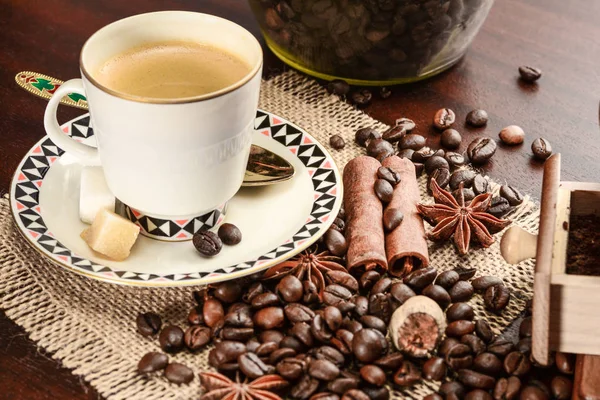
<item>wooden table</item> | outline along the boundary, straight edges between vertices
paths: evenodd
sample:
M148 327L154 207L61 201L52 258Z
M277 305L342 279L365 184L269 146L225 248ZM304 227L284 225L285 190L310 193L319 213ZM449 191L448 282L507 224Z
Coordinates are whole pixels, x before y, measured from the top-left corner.
M531 158L530 143L541 135L550 141L554 150L563 154L562 179L567 180L600 181L600 131L598 127L598 103L600 96L600 2L585 0L501 0L496 3L481 31L464 60L451 70L423 83L393 88L394 96L384 101L376 100L366 111L375 118L391 124L397 117L406 116L417 121L417 132L428 135L430 144L435 145L439 139L430 127L434 112L441 107L450 107L456 112L465 143L482 132L494 138L502 127L513 124L522 126L527 135L524 145L514 148L501 147L485 169L496 180L509 183L539 199L541 183L542 164ZM0 193L6 193L13 172L24 153L44 135L42 119L46 101L32 97L14 84L14 75L21 70L32 70L67 80L78 76L78 52L86 38L101 27L115 20L139 13L168 9L201 11L226 17L242 25L259 37L259 31L245 0L133 0L118 2L107 0L56 0L50 1L20 0L0 2L0 162ZM54 361L27 338L25 332L0 313L0 399L94 399L99 397L90 386ZM466 113L474 108L485 108L491 117L486 129L473 130L463 126ZM545 72L539 84L527 85L518 81L517 67L523 64L538 66ZM277 74L286 68L265 48L265 75ZM62 107L59 118L64 121L78 115L80 111Z

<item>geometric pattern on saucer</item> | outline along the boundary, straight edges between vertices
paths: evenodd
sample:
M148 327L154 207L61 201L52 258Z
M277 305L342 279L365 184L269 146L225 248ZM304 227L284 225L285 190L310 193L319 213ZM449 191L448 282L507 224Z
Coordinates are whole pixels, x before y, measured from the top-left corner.
M26 155L17 169L11 182L10 201L12 213L19 229L26 239L38 250L52 261L73 271L91 277L111 282L149 286L198 285L220 280L226 275L228 279L256 272L281 262L309 246L317 240L316 235L324 233L332 223L336 216L332 214L336 201L341 201L342 189L338 171L332 158L314 138L294 125L275 115L258 110L255 120L255 130L262 134L275 140L285 146L306 168L311 178L313 186L313 202L310 214L301 228L278 246L255 259L207 272L192 272L180 274L152 274L119 270L118 268L102 265L77 254L58 241L43 220L39 200L39 190L49 169L64 153L47 135L37 143ZM88 113L62 125L62 131L78 141L95 147L95 138ZM182 230L189 233L191 229L189 220ZM222 219L218 215L216 225Z
M215 209L195 218L179 219L163 219L146 215L141 212L126 205L125 210L126 217L140 227L140 233L145 236L164 241L182 241L191 240L194 234L201 231L216 229L225 219L226 203Z

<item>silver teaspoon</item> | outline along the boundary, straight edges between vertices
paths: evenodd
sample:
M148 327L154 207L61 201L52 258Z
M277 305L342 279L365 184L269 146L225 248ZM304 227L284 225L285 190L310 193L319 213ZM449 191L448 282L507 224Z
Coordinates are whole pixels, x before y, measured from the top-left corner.
M274 153L258 145L252 144L249 158L242 186L264 186L279 183L291 179L295 173L295 169L288 161ZM21 87L31 93L47 100L51 98L55 90L64 82L52 77L34 72L28 71L18 73L15 77L16 83ZM60 103L85 110L89 110L86 98L81 95L72 93L62 99Z

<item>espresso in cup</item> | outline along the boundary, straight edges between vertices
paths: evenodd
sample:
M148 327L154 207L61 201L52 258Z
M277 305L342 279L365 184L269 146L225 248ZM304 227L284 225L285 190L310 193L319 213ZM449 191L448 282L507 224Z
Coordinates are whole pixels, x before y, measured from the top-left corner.
M161 41L147 44L130 49L107 60L94 74L97 81L108 88L118 92L125 93L136 96L160 99L172 99L192 97L211 93L234 84L239 81L250 72L251 66L238 56L223 49L214 46L188 41Z

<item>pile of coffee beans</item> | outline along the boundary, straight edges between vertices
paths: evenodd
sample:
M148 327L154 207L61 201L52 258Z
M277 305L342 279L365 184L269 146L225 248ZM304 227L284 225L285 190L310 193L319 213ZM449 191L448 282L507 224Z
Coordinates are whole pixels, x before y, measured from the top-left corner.
M232 246L240 243L242 239L242 234L238 227L230 223L224 223L218 229L217 233L208 230L196 232L193 236L192 243L198 252L205 257L211 257L219 254L222 249L223 244Z
M487 11L490 0L437 0L433 1L387 0L352 1L342 0L251 0L250 4L267 39L288 57L312 70L331 75L363 80L380 80L417 77L459 56L464 50L464 39L474 35Z

